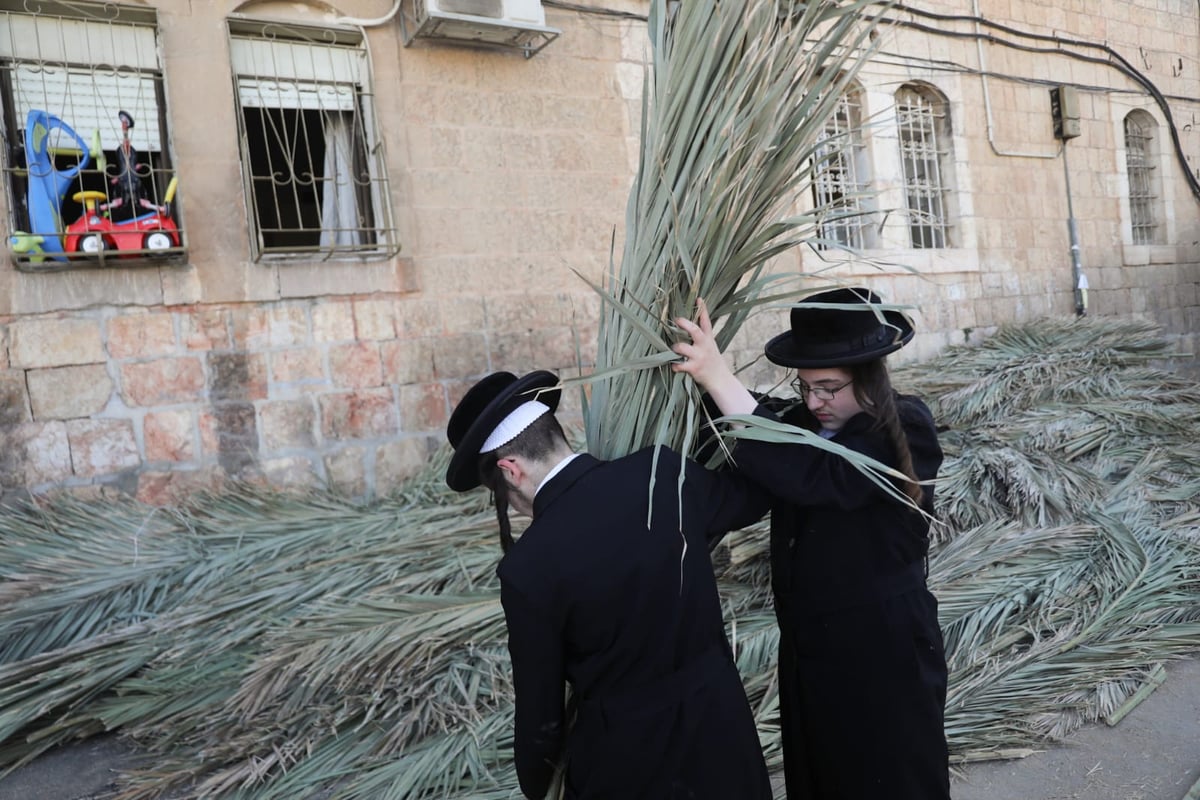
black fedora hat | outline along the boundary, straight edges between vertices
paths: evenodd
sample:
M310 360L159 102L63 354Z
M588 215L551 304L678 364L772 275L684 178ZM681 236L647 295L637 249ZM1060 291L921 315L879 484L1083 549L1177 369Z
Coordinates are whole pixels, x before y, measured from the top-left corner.
M858 364L880 358L901 348L913 338L914 331L911 321L903 314L894 310L881 311L873 306L882 302L878 295L864 288L840 288L811 295L802 301L804 307L793 307L790 316L790 330L772 338L765 346L765 355L774 364L796 368L816 368Z
M454 451L446 473L446 483L452 490L460 492L467 491L480 485L477 463L481 448L498 425L516 408L531 400L536 400L548 406L552 414L560 401L561 389L557 388L559 380L553 373L544 370L532 372L520 378L510 372L496 372L482 379L467 392L454 409L447 424L447 437Z

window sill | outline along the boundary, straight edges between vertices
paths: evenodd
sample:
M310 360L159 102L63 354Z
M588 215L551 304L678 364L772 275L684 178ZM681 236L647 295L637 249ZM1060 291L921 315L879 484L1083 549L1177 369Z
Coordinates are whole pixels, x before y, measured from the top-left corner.
M1177 262L1178 258L1177 248L1172 245L1163 245L1159 244L1145 245L1124 244L1122 248L1122 261L1125 266L1139 266L1153 264L1172 264Z
M70 253L38 254L15 250L10 239L9 248L12 262L18 271L30 273L42 273L99 269L129 269L172 267L187 267L189 262L187 249L183 247L169 248L151 253L104 251L96 254L86 253Z
M362 250L300 251L273 251L257 253L253 259L255 263L275 265L292 265L322 263L331 261L340 263L378 261L386 260L394 257L401 252L401 246L396 245Z

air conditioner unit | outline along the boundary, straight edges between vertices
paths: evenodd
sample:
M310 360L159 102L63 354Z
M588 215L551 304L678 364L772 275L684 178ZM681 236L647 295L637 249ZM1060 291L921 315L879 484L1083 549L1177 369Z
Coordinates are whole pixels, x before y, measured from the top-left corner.
M557 37L562 31L546 26L544 10L540 0L405 0L405 5L399 18L406 46L417 40L444 40L484 46L519 49L527 57L534 55Z

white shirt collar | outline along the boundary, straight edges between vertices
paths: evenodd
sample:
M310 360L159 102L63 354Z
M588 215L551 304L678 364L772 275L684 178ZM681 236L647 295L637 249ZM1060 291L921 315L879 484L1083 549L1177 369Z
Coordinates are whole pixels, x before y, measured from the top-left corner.
M579 456L579 453L574 453L564 458L550 470L540 483L535 491L535 496L550 480L567 466L571 461Z

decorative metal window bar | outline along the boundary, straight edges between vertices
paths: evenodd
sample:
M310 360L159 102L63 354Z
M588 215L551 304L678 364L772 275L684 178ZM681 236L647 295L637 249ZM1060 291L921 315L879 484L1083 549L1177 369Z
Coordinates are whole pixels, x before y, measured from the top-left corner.
M818 221L819 238L816 244L817 249L840 247L861 249L865 242L865 232L869 224L862 201L867 185L859 169L864 147L861 132L861 106L857 93L846 93L840 97L834 111L827 121L818 143L813 180L813 191Z
M382 138L374 108L367 49L359 32L341 29L320 29L233 19L229 28L237 102L240 144L251 215L252 246L255 258L278 255L310 259L354 256L391 255L400 249L394 225Z
M946 190L943 180L941 161L944 156L941 142L947 131L944 103L931 101L918 91L905 87L897 92L897 110L900 150L905 186L911 246L915 248L943 248L947 246L948 221L946 215L944 195Z
M1129 201L1133 243L1139 245L1151 244L1155 242L1157 228L1156 211L1157 196L1154 190L1154 167L1151 156L1153 141L1153 129L1131 115L1126 117L1124 125L1127 172L1129 184Z
M0 0L0 125L3 131L3 172L8 193L8 248L19 268L49 270L81 266L127 266L181 257L185 253L183 228L176 195L157 42L156 16L154 10L108 3L64 2L57 0Z

